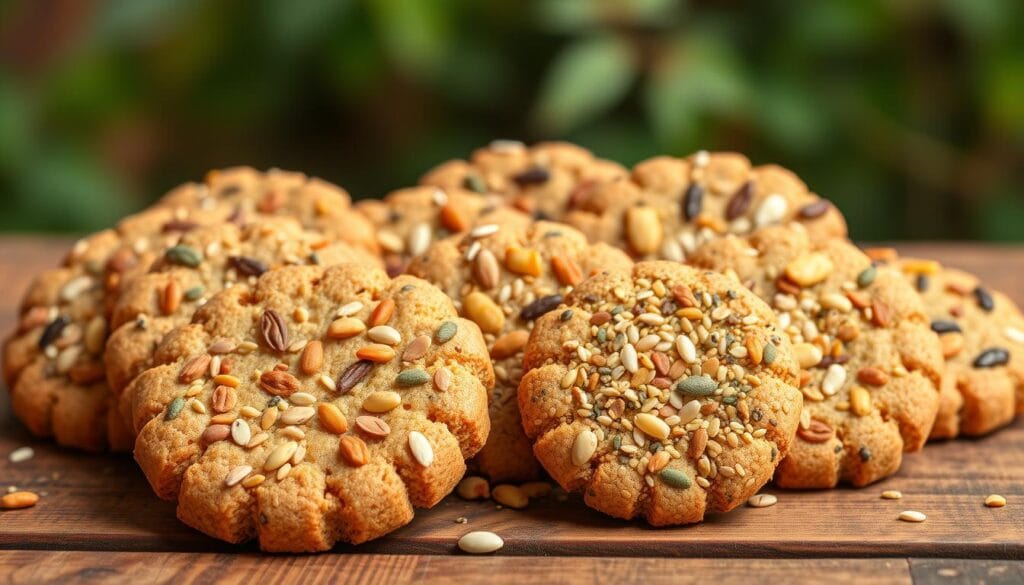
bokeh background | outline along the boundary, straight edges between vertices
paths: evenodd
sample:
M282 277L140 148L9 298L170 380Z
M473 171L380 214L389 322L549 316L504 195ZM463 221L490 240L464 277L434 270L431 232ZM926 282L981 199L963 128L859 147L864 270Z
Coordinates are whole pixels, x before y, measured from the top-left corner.
M733 2L646 0L248 0L6 0L0 7L0 231L78 232L96 229L148 203L177 183L198 178L209 168L242 163L302 170L342 184L357 197L373 197L412 183L433 164L466 154L494 138L570 139L604 156L629 164L659 153L686 154L699 149L741 150L758 163L775 162L796 170L813 188L842 207L857 239L1024 239L1024 3L1019 0L836 0Z

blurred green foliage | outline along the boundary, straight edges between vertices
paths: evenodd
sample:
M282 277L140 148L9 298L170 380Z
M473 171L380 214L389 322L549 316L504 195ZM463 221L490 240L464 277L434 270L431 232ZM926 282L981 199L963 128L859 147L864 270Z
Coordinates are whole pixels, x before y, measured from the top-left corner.
M494 138L570 139L628 165L656 153L684 154L700 149L741 150L758 163L775 162L791 168L847 213L854 236L861 239L960 238L1024 240L1024 4L1018 0L988 0L687 2L663 0L340 0L113 0L102 2L15 0L0 5L0 230L93 230L150 201L178 182L199 178L209 168L243 163L303 170L342 184L357 197L377 196L412 182L434 163L466 154Z

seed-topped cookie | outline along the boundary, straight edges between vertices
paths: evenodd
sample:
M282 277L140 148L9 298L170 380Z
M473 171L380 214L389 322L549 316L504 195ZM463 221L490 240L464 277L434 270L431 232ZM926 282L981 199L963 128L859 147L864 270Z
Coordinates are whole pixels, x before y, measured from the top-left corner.
M153 208L121 220L117 227L81 240L73 248L62 267L39 274L25 296L18 328L6 344L4 369L15 413L37 437L55 437L60 444L90 450L131 449L131 436L111 405L103 364L104 346L110 329L107 317L125 282L142 273L184 234L198 227L229 222L243 224L255 217L295 216L306 226L325 226L337 231L337 222L370 225L350 208L345 192L299 174L273 171L264 175L246 168L211 173L207 185L188 185L175 190ZM179 262L189 262L187 255L181 255Z
M625 178L629 172L617 163L597 158L584 148L566 142L549 142L528 146L516 141L500 140L475 151L468 161L454 160L442 164L427 173L421 180L421 184L438 186L447 190L460 189L483 194L497 194L511 205L539 219L558 220L564 216L573 199L581 197L590 189L601 183Z
M345 190L324 180L297 172L274 169L263 172L244 166L209 171L202 183L186 183L173 190L162 198L156 205L178 207L184 206L205 209L228 207L234 209L234 217L241 221L255 215L286 215L297 218L304 226L316 229L338 240L374 253L379 252L374 226L367 219L353 210L350 197Z
M833 205L808 190L807 186L790 171L775 165L752 166L748 158L736 153L715 153L699 152L686 158L658 157L636 164L629 181L602 182L574 201L573 209L565 216L565 221L581 230L593 241L605 241L622 247L638 258L682 261L702 243L728 233L745 234L760 227L796 221L805 225L814 238L846 237L846 226L843 217Z
M364 200L357 203L357 209L370 219L377 231L378 242L389 274L394 276L403 272L411 258L424 252L431 243L453 234L466 232L476 226L513 221L515 216L520 216L517 221L525 224L530 218L525 214L506 206L502 198L493 194L483 194L459 188L442 189L434 186L420 186L395 191L379 200Z
M588 505L617 518L644 517L654 526L699 522L707 511L728 511L744 502L770 480L778 462L787 452L800 418L801 396L795 386L798 370L787 337L776 328L775 317L769 307L734 279L668 261L638 263L631 271L609 271L585 280L566 297L563 305L538 319L524 354L525 375L519 389L519 404L526 434L534 439L534 452L549 473L567 490L581 490Z
M465 469L464 460L482 448L488 434L487 390L493 383L493 370L478 326L458 317L451 300L433 285L409 275L390 280L382 270L344 263L333 267L286 267L263 274L253 288L233 287L216 294L196 312L192 323L167 334L156 355L159 365L143 373L126 390L133 398L134 427L140 430L134 455L159 497L178 500L178 518L207 534L233 543L258 538L263 550L296 552L326 550L339 540L356 543L378 537L411 521L414 507L431 507L456 486Z
M516 395L522 372L522 351L535 320L559 306L568 292L588 276L605 269L628 270L632 263L625 254L604 244L590 245L581 233L563 224L541 221L529 223L507 222L497 224L493 231L451 237L436 243L410 264L409 273L433 282L454 299L463 316L476 322L482 329L495 366L496 382L490 402L491 433L487 443L475 459L481 471L495 481L525 481L537 477L539 468L523 430Z
M116 396L142 371L151 366L153 352L164 335L176 326L189 323L196 309L215 293L239 284L250 285L267 270L286 265L328 265L357 262L380 268L380 259L366 251L335 240L318 231L305 229L293 218L281 216L255 219L241 226L231 222L191 229L165 248L163 253L152 265L149 273L130 280L124 287L113 310L110 325L113 332L108 340L104 360L110 385ZM121 408L122 415L129 416L127 408Z
M938 338L931 330L922 299L895 269L874 265L869 257L845 240L815 241L799 223L762 229L747 238L729 237L705 243L690 259L701 267L733 272L776 310L782 330L789 336L802 369L800 388L804 395L804 410L792 449L777 471L776 482L785 488L830 488L843 481L861 487L897 472L904 452L918 451L927 439L937 411L942 364Z
M902 258L897 261L897 265L923 298L934 331L939 335L946 366L938 415L931 436L935 438L951 438L962 434L972 436L982 435L1008 425L1024 403L1024 318L1014 303L1004 294L987 288L972 274L944 266L933 260ZM879 259L892 259L892 255L886 254Z

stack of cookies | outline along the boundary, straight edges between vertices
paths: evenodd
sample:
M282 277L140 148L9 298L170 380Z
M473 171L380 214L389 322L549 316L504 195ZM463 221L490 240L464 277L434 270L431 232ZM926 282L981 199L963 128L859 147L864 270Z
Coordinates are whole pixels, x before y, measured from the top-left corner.
M904 453L920 450L929 438L984 435L1007 425L1024 405L1024 319L1009 299L962 272L881 249L862 251L849 242L841 213L789 171L776 166L753 167L741 154L701 152L687 158L657 157L627 169L570 144L499 142L424 174L421 184L352 206L343 189L298 173L230 168L174 190L152 207L76 244L59 268L40 273L23 301L19 323L4 348L4 373L15 413L34 434L83 451L131 451L158 496L176 502L179 519L226 542L257 541L267 551L318 551L380 537L413 520L414 508L430 508L454 490L469 498L490 495L515 508L543 489L546 475L604 514L663 526L699 522L708 511L726 512L747 501L771 480L784 489L864 486L897 472Z

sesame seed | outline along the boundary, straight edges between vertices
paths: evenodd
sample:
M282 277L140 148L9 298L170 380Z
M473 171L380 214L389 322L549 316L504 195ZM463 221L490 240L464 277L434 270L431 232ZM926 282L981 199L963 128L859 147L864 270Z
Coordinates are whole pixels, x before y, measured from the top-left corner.
M926 515L918 511L909 510L903 511L899 514L898 519L906 522L917 523L924 522L926 519Z
M993 494L986 497L985 502L985 506L992 508L1000 508L1005 506L1007 502L1003 496L997 494Z
M35 453L33 448L28 446L23 446L12 451L9 455L9 461L12 463L21 463L29 460L33 458Z

